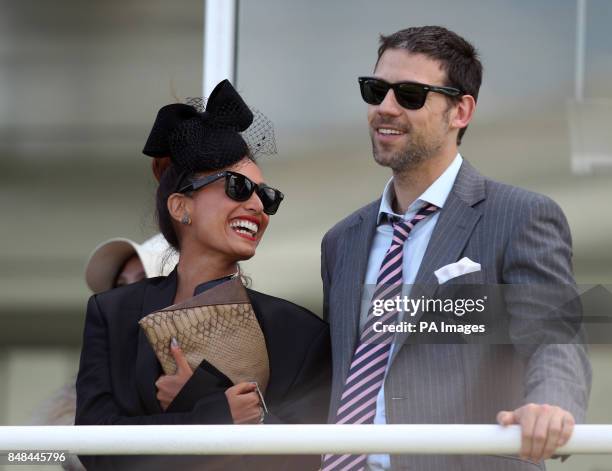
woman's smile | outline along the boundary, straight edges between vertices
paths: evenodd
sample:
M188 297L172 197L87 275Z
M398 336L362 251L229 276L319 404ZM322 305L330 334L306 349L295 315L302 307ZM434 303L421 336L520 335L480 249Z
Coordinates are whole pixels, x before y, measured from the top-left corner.
M252 241L256 241L258 240L257 236L261 222L258 218L251 216L240 216L230 220L229 226L235 234L245 239Z

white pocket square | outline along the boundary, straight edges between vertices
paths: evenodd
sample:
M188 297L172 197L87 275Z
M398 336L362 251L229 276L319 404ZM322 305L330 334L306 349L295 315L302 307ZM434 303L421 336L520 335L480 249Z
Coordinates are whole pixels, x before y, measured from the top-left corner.
M466 274L476 272L481 270L481 265L473 261L467 257L465 257L458 261L444 266L434 272L439 284L445 283L451 279Z

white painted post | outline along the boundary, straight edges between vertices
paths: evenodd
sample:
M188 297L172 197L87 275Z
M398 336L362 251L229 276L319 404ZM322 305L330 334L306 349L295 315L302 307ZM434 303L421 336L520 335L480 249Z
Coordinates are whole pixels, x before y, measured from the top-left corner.
M203 85L202 92L204 97L208 96L216 84L226 78L233 83L235 79L236 45L236 38L237 0L205 0L204 18L203 79Z
M576 47L575 70L575 101L580 104L584 99L584 86L585 64L586 42L586 0L577 0L576 31Z

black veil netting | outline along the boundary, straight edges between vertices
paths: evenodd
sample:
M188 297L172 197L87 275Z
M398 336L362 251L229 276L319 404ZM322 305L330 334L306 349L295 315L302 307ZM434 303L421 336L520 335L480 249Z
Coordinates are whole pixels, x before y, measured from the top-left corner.
M206 101L202 98L188 98L185 103L177 103L164 106L159 111L143 150L144 154L153 157L170 157L172 163L179 174L188 175L198 172L216 170L232 165L248 155L254 159L262 155L277 154L273 125L270 120L258 110L249 108L227 79L217 85Z

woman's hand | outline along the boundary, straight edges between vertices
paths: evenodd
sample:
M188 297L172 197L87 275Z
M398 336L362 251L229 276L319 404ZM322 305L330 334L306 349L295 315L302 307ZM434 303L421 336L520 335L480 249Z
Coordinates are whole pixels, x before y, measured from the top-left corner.
M174 358L177 366L177 369L174 375L161 375L155 384L158 391L156 396L161 405L162 409L165 411L186 383L191 377L193 373L180 347L173 337L170 348L170 352Z
M235 424L255 424L260 423L262 409L258 393L256 391L256 384L248 382L243 382L229 388L224 392L228 401L232 417Z

